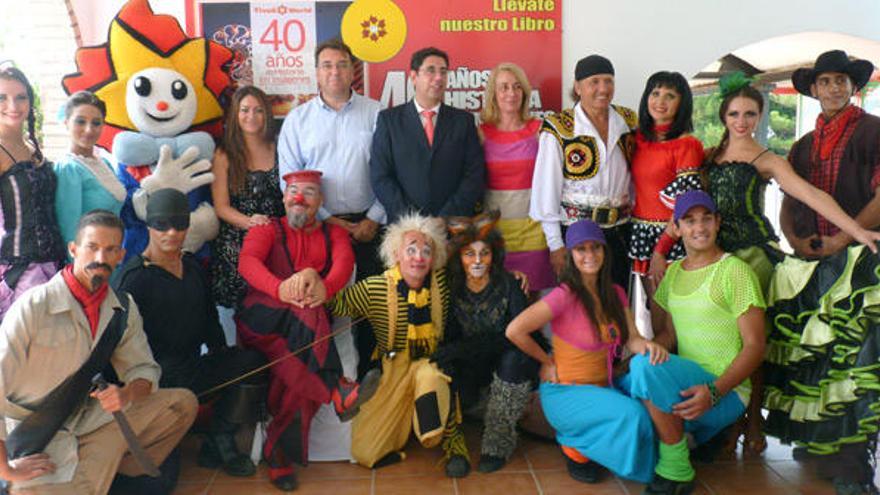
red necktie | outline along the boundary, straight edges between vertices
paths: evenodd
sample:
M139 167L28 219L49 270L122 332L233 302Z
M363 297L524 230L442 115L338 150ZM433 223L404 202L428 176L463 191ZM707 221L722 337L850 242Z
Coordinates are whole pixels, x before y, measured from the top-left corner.
M425 120L423 124L425 133L430 147L433 143L434 131L434 125L433 118L436 112L429 110L423 110L421 113Z

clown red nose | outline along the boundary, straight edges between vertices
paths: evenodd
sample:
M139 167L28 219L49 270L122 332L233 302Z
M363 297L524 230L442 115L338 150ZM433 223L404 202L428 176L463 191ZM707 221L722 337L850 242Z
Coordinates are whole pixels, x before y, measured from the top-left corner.
M301 170L288 173L283 176L286 186L289 187L293 184L315 184L320 188L322 172L315 170ZM295 205L302 205L307 206L306 200L302 192L298 191L292 195L294 204Z

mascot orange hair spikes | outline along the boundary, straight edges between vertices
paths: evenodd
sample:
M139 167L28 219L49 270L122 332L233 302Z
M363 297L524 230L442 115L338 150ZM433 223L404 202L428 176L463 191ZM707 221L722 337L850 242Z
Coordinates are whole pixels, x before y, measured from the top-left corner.
M80 90L93 92L106 103L108 108L107 123L98 144L110 150L114 135L123 130L150 132L138 127L126 113L125 89L133 75L143 69L154 68L174 69L187 76L195 87L198 109L191 122L177 133L187 130L202 130L216 136L222 135L222 110L219 104L220 95L232 84L227 67L234 54L224 46L204 38L188 38L174 17L154 14L147 0L131 0L120 11L110 26L107 43L97 46L80 48L75 55L78 72L63 77L62 84L68 95Z
M129 0L109 25L107 43L97 46L80 48L76 55L78 72L64 77L62 83L68 93L83 90L91 91L107 105L106 124L98 144L112 152L118 163L117 175L127 189L127 198L120 214L126 226L124 245L129 256L143 252L149 239L145 223L146 203L150 193L163 188L174 188L188 195L192 212L184 249L204 258L208 256L207 242L216 236L219 224L210 202L211 164L214 148L213 136L221 136L223 112L220 101L222 94L232 85L229 73L233 53L222 45L204 38L188 38L175 17L154 14L147 0Z

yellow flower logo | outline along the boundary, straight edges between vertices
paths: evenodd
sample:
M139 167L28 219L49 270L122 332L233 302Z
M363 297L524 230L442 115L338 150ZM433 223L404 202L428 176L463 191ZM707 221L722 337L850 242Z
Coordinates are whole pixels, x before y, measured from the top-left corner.
M343 16L341 26L341 32L344 42L349 45L354 55L362 60L375 63L385 61L395 56L402 47L406 39L407 29L405 16L399 7L391 0L354 0L346 10Z
M363 38L368 38L374 41L378 41L380 37L384 37L387 33L385 29L385 20L374 17L371 17L360 24L363 28L362 34Z

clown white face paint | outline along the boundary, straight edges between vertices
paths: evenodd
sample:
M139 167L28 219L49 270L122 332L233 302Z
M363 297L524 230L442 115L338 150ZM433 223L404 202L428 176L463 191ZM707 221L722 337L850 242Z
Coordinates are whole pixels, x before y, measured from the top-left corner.
M148 68L132 75L128 81L126 92L126 105L128 116L140 132L156 137L169 137L178 135L191 126L197 111L197 99L195 90L189 80L183 75L173 70L160 68Z
M397 253L397 260L401 274L411 287L420 287L426 277L431 270L433 258L433 247L431 241L425 234L415 231L411 231L405 233Z
M492 263L492 252L490 246L482 241L476 241L464 247L460 253L461 259L466 275L470 279L481 279L488 276L489 270Z

